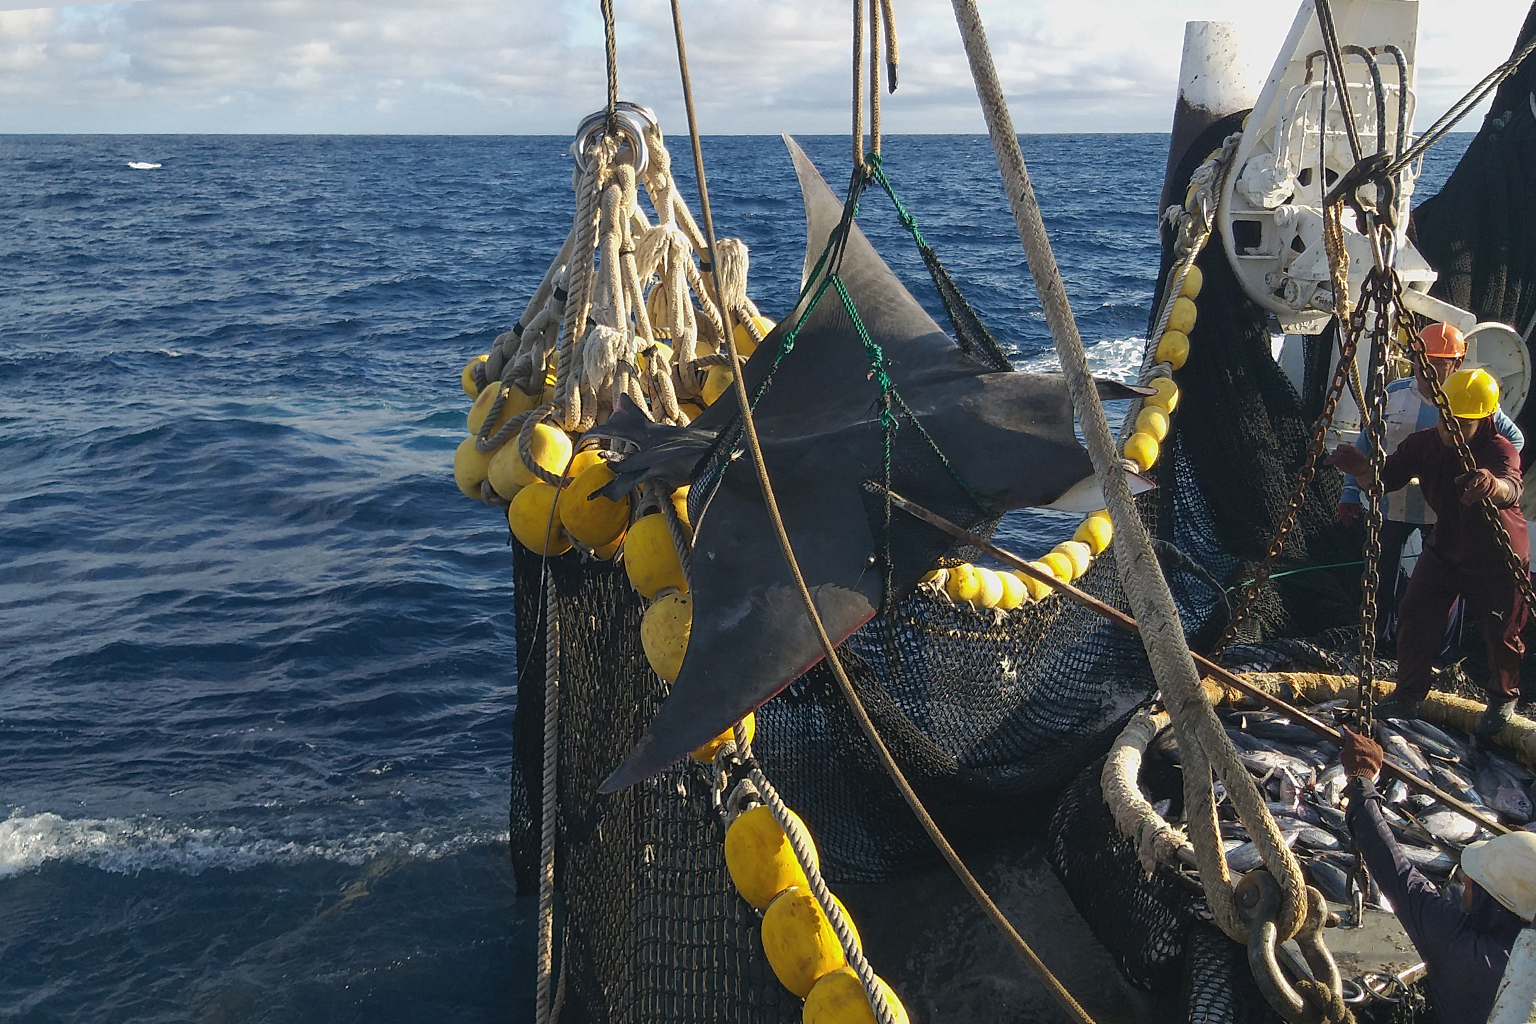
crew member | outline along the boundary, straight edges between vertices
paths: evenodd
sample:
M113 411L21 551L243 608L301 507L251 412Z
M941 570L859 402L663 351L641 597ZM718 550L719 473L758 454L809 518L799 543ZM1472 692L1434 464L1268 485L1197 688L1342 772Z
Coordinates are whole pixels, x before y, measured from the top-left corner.
M1383 716L1412 716L1429 691L1433 658L1451 608L1458 595L1483 632L1490 671L1488 708L1476 729L1481 736L1493 736L1507 723L1519 696L1519 667L1524 648L1520 633L1529 614L1493 530L1480 505L1481 498L1492 498L1524 572L1528 572L1528 533L1520 508L1521 474L1519 457L1513 445L1495 431L1492 416L1498 401L1498 382L1483 369L1462 369L1448 376L1443 389L1475 459L1476 471L1465 474L1443 418L1431 429L1411 433L1383 463L1382 490L1393 493L1417 477L1427 504L1436 513L1437 523L1418 561L1399 609L1397 691L1384 703ZM1340 446L1327 461L1358 478L1370 474L1369 460L1354 447Z
M1403 546L1416 531L1423 530L1422 543L1436 519L1417 484L1411 483L1385 497L1380 537L1381 555L1378 568L1382 587L1382 605L1378 623L1378 639L1385 641L1391 634L1395 618L1400 560ZM1390 455L1409 434L1434 427L1438 417L1429 376L1423 372L1394 380L1386 386L1383 451ZM1443 386L1450 373L1460 369L1468 347L1461 331L1449 324L1434 322L1419 332L1436 382ZM1346 476L1337 512L1340 522L1348 527L1361 516L1359 483L1351 476ZM1493 419L1497 431L1514 445L1517 452L1523 448L1523 435L1512 419L1496 408ZM1368 437L1363 430L1353 446L1368 456Z
M1341 729L1341 761L1350 780L1344 792L1348 800L1347 823L1369 870L1426 965L1429 992L1441 1024L1486 1024L1513 944L1522 928L1536 915L1536 834L1518 831L1467 845L1458 868L1463 888L1460 904L1446 897L1404 856L1381 813L1382 798L1374 786L1384 758L1380 744L1347 729Z

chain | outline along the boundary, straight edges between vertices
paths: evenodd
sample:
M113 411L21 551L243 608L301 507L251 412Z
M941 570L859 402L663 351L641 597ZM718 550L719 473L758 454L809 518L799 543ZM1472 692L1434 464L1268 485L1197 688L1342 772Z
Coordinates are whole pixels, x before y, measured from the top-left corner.
M1254 572L1253 578L1244 586L1241 599L1208 657L1213 661L1218 660L1249 616L1283 549L1286 541L1306 500L1306 491L1315 477L1317 468L1326 450L1327 435L1354 362L1359 333L1352 329L1346 333L1341 343L1339 362L1325 399L1323 408L1315 424L1305 458L1266 556Z
M1453 413L1438 379L1430 365L1423 341L1415 331L1408 331L1408 348L1420 376L1430 382L1433 399L1455 447L1464 472L1473 473L1477 468L1460 421ZM1536 609L1536 588L1532 584L1528 564L1514 551L1510 537L1497 508L1491 498L1484 497L1479 504L1490 524L1498 547L1522 597L1528 608ZM1394 300L1400 302L1402 286L1400 281L1394 273L1392 280Z
M1358 667L1358 711L1360 728L1368 731L1372 723L1373 682L1378 612L1379 573L1384 494L1381 479L1384 462L1386 374L1391 344L1390 328L1396 320L1392 289L1384 286L1382 268L1373 267L1362 284L1362 299L1351 319L1351 333L1363 333L1367 319L1374 313L1367 394L1368 407L1364 430L1369 446L1370 477L1366 482L1366 495L1369 505L1366 516L1366 537L1361 585L1361 628L1360 663Z

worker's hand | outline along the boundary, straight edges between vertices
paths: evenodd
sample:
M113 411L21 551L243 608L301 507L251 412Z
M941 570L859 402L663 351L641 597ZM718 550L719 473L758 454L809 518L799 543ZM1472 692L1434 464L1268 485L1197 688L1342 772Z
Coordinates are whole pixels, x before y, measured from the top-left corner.
M1352 526L1361 516L1361 506L1359 502L1345 501L1337 504L1337 513L1338 521L1346 527Z
M1504 490L1498 477L1487 469L1478 469L1473 472L1457 477L1454 482L1463 488L1460 499L1461 504L1469 506L1476 504L1485 498L1496 499L1502 495Z
M1341 762L1348 777L1364 776L1375 780L1379 775L1383 760L1383 748L1372 739L1354 732L1347 727L1340 727Z
M1353 476L1361 477L1369 475L1370 465L1365 455L1351 445L1341 445L1324 460L1328 465L1332 465Z

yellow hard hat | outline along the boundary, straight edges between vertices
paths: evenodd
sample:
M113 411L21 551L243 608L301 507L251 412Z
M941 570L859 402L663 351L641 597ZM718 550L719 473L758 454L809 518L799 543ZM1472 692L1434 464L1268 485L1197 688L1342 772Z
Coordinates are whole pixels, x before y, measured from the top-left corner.
M1502 905L1528 922L1536 916L1536 834L1523 830L1468 844L1463 852L1461 862L1464 873L1484 889Z
M1451 411L1459 419L1481 419L1490 415L1497 409L1499 400L1499 385L1496 379L1483 368L1461 369L1449 376L1443 386Z

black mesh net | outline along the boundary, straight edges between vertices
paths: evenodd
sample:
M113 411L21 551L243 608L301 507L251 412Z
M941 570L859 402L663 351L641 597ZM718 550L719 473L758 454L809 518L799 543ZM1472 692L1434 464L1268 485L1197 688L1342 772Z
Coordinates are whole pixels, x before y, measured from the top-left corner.
M1145 877L1102 804L1096 763L1131 712L1156 690L1140 641L1057 596L1006 615L954 605L919 590L885 609L840 650L856 690L912 785L957 847L1009 841L1059 795L1049 833L1053 865L1082 913L1132 982L1158 997L1162 1019L1237 1022L1267 1018L1239 951L1202 921L1198 897L1172 873ZM557 882L563 901L565 1021L792 1021L800 1003L778 985L760 952L757 914L735 894L723 862L723 831L703 766L686 763L612 797L596 797L596 785L629 753L666 691L647 666L637 634L643 607L619 568L566 555L546 563L556 585L561 640ZM1176 376L1183 397L1155 473L1160 488L1139 500L1148 528L1194 563L1167 572L1184 627L1196 647L1212 642L1225 623L1220 592L1244 582L1264 555L1303 459L1324 376L1314 369L1299 395L1273 361L1265 316L1242 296L1217 239L1199 260L1206 279L1188 361ZM816 837L825 874L835 883L889 880L931 864L937 856L873 757L824 664L813 669L759 711L756 750L763 767ZM511 831L520 886L536 892L542 738L544 565L521 548L515 556L520 671ZM1357 565L1278 576L1238 639L1322 636L1297 656L1347 664L1358 614ZM1326 470L1309 486L1279 571L1358 561L1362 534L1337 526L1338 475ZM900 557L980 559L919 530L896 513L888 549ZM943 473L915 430L898 431L892 474ZM1112 554L1105 552L1077 585L1111 605L1126 607ZM1238 125L1237 117L1212 127L1177 173L1181 182ZM957 488L941 515L990 526ZM881 523L881 502L872 498L871 521Z

